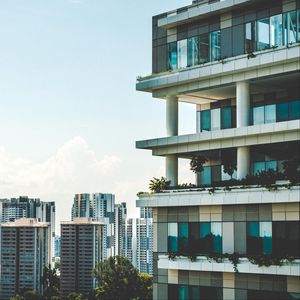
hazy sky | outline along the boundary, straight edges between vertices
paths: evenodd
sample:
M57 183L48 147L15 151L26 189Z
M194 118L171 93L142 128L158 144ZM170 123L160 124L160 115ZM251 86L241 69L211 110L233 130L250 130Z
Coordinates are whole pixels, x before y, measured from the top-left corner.
M164 159L151 156L151 151L135 150L135 141L165 135L165 104L163 100L152 99L151 95L135 91L136 75L146 75L151 73L151 16L192 3L184 0L119 1L85 0L0 0L0 198L26 195L57 203L57 222L70 219L71 207L74 193L91 192L108 192L115 193L117 202L126 201L129 207L129 213L133 217L137 191L147 190L149 178L164 175ZM183 105L180 110L180 125L181 133L191 133L195 131L195 115L193 106ZM191 174L183 170L181 174L182 181L188 182Z

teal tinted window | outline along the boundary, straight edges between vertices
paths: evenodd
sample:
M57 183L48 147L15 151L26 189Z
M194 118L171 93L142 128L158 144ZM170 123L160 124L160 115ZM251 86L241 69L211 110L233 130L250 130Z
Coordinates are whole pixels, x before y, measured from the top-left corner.
M202 111L201 112L201 131L210 131L211 127L211 114L210 110L204 110Z
M232 128L232 109L230 107L226 107L221 109L221 129Z
M168 44L168 66L170 70L174 70L177 69L177 42L173 42Z
M178 232L177 223L168 223L168 252L173 253L177 253L178 251Z
M210 55L211 61L215 61L220 59L220 31L215 31L210 33Z
M281 104L277 104L276 109L276 118L277 122L286 121L289 119L289 107L288 103L279 103Z
M272 222L260 222L260 236L262 240L262 250L263 254L271 254L272 252Z
M191 253L200 253L200 223L196 222L194 222L189 224L189 245Z
M187 66L188 61L187 48L187 40L185 39L177 42L177 49L178 51L177 56L177 60L178 64L177 65L179 69L188 67Z
M212 183L217 183L221 181L222 166L220 165L216 165L211 167L211 175Z
M212 222L211 225L211 233L213 237L213 253L222 253L222 223L220 222Z
M193 300L197 300L201 299L200 294L200 287L196 286L191 286L190 289L190 299Z
M259 236L259 222L247 222L247 253L251 255L256 254L260 254L262 249L262 245L261 240Z
M201 64L206 63L210 61L209 43L209 34L207 33L203 34L202 33L199 37L199 54L200 52L199 63Z
M220 108L216 108L218 109L212 109L211 112L211 130L217 130L221 129L221 123L220 125L221 119L221 112Z
M189 287L186 285L179 285L178 294L178 299L181 300L189 300Z
M271 46L282 46L283 44L283 25L282 14L278 14L280 15L277 15L270 17L270 42Z
M290 102L289 107L289 119L292 120L300 119L300 101L292 101L294 102Z
M199 40L197 36L188 39L188 66L194 66L199 64Z
M204 168L203 166L203 170L198 176L199 180L199 184L206 185L210 185L211 183L211 167L209 166L205 166Z
M259 107L254 107L253 110L253 125L264 124L265 122L265 111L264 106L257 106Z
M254 162L253 167L253 174L255 175L261 172L266 170L265 166L266 168L265 162Z
M267 161L265 164L265 168L266 172L268 170L272 170L276 171L277 169L277 161Z
M211 233L211 223L207 222L201 222L200 225L200 253L203 254L208 254L212 253L213 245L213 236Z
M269 36L270 30L270 22L269 18L265 18L257 21L257 49L258 51L270 48L270 34Z
M265 118L265 123L275 123L276 121L276 105L274 104L272 105L266 105L265 108L265 115L264 120Z
M297 41L300 42L300 9L298 9L297 12Z
M183 254L187 254L189 251L189 234L188 223L179 223L178 226L178 247L179 253Z

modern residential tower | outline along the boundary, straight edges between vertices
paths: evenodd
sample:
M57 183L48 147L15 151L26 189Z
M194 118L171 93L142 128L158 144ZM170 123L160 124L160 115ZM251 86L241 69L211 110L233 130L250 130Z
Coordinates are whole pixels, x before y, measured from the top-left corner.
M170 182L162 193L158 190L152 194L140 195L136 205L140 207L153 207L154 249L153 273L154 277L154 299L292 299L300 297L299 208L300 191L299 186L300 98L299 92L300 48L300 1L292 0L267 1L253 0L194 1L191 5L153 17L152 75L138 78L137 90L151 93L154 98L163 99L166 105L166 137L136 142L137 149L150 149L153 155L165 157L166 177ZM178 114L179 102L194 104L196 117L195 132L181 136L178 130ZM194 184L186 187L178 186L178 159L187 159L197 174ZM292 257L291 263L286 262Z

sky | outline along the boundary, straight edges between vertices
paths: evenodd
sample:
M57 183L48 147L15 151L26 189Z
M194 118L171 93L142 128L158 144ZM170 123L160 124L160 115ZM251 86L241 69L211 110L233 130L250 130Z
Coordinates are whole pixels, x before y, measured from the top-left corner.
M157 0L145 1L129 0L117 1L95 0L1 0L0 5L0 186L0 198L8 198L26 195L46 201L55 201L57 209L57 226L61 220L70 220L74 193L94 192L115 193L117 202L126 201L130 218L137 215L135 204L137 191L148 191L149 180L154 176L164 176L164 158L151 156L151 151L135 149L135 141L165 136L165 100L153 99L151 94L135 91L136 76L151 74L151 62L152 16L190 4L192 0ZM179 110L180 133L195 133L195 106L181 103ZM191 182L192 175L188 168L188 162L182 161L180 165L180 178L182 182Z

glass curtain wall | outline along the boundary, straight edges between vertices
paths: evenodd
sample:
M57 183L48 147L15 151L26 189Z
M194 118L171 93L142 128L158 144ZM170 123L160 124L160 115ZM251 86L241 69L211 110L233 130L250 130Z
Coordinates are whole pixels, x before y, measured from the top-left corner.
M173 42L168 44L168 65L170 70L174 70L177 69L177 42Z
M215 61L220 59L220 31L215 31L210 33L210 59L211 61Z
M278 14L280 15L277 15L270 17L270 45L271 47L275 47L282 46L283 44L283 25L282 14Z
M187 52L187 41L185 38L184 40L178 41L177 47L178 51L178 69L186 68L188 63L187 64L188 59Z
M255 51L255 22L250 22L245 25L246 28L245 29L246 45L245 46L246 53L253 53L251 52Z
M271 254L272 252L272 222L247 222L247 254L253 255L264 254Z
M196 37L189 38L188 41L188 66L195 66L199 64L199 40L198 36L194 36Z
M173 253L177 253L178 251L178 230L177 223L168 223L168 252Z
M297 13L296 11L292 11L292 12L285 13L283 17L284 27L283 25L284 31L283 29L284 37L284 45L296 43L297 39Z
M270 30L270 19L268 18L263 18L265 19L258 20L257 23L257 50L259 51L264 50L270 48L270 34L269 36Z
M200 52L199 50L200 55L199 59L199 63L202 64L206 63L210 61L209 43L209 34L207 33L203 34L202 33L199 37L199 44Z

